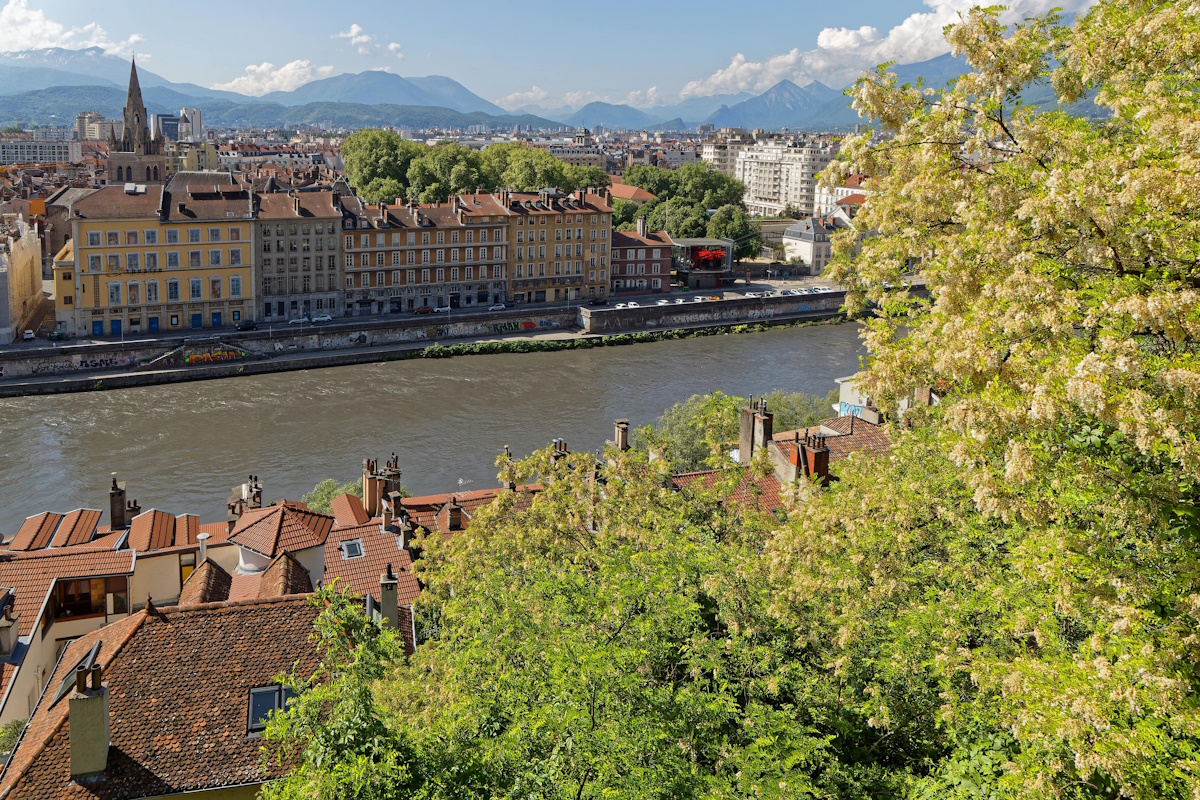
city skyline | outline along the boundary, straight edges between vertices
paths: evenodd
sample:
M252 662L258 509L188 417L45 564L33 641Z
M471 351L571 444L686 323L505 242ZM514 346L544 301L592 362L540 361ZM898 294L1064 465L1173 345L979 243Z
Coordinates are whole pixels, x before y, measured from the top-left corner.
M209 4L209 12L189 20L186 33L178 31L177 18L156 13L160 6L139 0L108 6L100 12L86 0L6 0L0 10L0 24L7 32L3 50L100 47L111 54L129 57L167 79L258 96L274 91L288 91L316 79L376 69L406 76L444 74L504 108L580 106L596 100L646 108L714 94L759 93L785 78L803 84L815 79L839 89L879 62L919 62L947 52L941 29L974 3L957 0L867 0L852 6L799 6L783 10L760 2L741 5L746 30L731 35L723 24L726 8L708 0L690 3L685 14L645 17L643 6L622 0L606 5L603 13L571 6L521 15L513 4L471 6L469 30L462 23L463 7L413 6L385 19L365 3L346 2L333 17L309 1L261 3L256 9L255 28L242 31L237 23L245 8L223 0ZM1010 22L1057 6L1070 14L1092 5L1090 0L1014 0L1004 17ZM769 13L784 24L759 24ZM589 41L580 41L576 31L585 31ZM574 57L582 69L568 68Z

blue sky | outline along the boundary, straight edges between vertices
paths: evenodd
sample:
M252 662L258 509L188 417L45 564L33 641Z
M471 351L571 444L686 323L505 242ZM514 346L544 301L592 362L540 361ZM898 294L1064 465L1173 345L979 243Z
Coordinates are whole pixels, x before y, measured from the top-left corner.
M79 47L97 45L123 56L135 50L141 64L168 79L254 94L293 88L311 79L378 68L409 76L439 74L456 79L481 96L510 108L533 102L544 107L604 100L644 106L673 103L687 97L742 91L760 92L784 78L803 83L816 78L838 89L879 61L917 62L947 51L940 32L971 0L854 0L850 2L690 0L686 3L621 0L593 3L493 0L367 2L363 0L205 0L201 3L173 3L160 0L0 0L0 49L15 50L49 46ZM1076 11L1090 0L1006 0L1013 19L1057 6Z

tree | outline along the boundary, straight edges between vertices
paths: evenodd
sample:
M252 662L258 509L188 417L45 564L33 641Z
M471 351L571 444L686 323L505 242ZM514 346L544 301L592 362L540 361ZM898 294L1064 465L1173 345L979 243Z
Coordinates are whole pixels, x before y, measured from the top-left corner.
M481 158L479 152L455 143L444 143L428 149L422 155L411 162L407 173L408 196L422 203L444 202L456 194L474 191L482 186Z
M407 174L413 160L429 150L424 144L405 140L399 136L379 129L362 129L350 135L343 144L340 152L346 167L348 180L368 202L391 201L403 196L407 187ZM402 191L393 194L392 189L398 184Z
M339 485L337 481L331 478L326 479L320 482L309 492L302 496L301 501L307 504L311 510L327 514L332 514L331 502L334 498L344 494L351 494L361 499L363 492L362 477L354 481Z
M736 205L724 205L708 220L707 235L713 238L726 238L734 240L734 257L739 260L756 257L762 249L761 231L751 220L744 208Z

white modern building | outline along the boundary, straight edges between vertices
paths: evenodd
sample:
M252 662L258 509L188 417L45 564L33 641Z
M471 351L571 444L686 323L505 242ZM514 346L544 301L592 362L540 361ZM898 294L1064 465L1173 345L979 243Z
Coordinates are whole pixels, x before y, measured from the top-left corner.
M799 211L802 216L814 214L817 176L838 153L838 143L817 141L762 141L741 150L737 155L733 176L746 186L745 203L750 214L760 216L778 216L790 207Z
M30 135L0 139L0 165L29 164L78 163L82 162L82 149L79 141L58 141L36 138Z

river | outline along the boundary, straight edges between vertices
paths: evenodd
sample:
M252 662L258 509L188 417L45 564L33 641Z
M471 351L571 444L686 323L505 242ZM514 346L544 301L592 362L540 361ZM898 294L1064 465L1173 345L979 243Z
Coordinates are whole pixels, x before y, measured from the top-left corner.
M563 352L414 360L121 390L0 400L0 533L10 537L29 514L89 507L107 511L110 473L116 471L143 508L200 515L203 522L223 520L229 489L252 473L262 478L266 500L297 499L323 477L351 480L361 473L361 459L397 453L407 488L419 494L496 486L495 458L507 443L515 454L525 454L561 436L571 449L597 449L612 435L613 418L628 417L634 427L652 422L667 407L694 394L718 390L744 396L778 389L823 395L835 387L834 379L855 372L863 350L851 323Z

